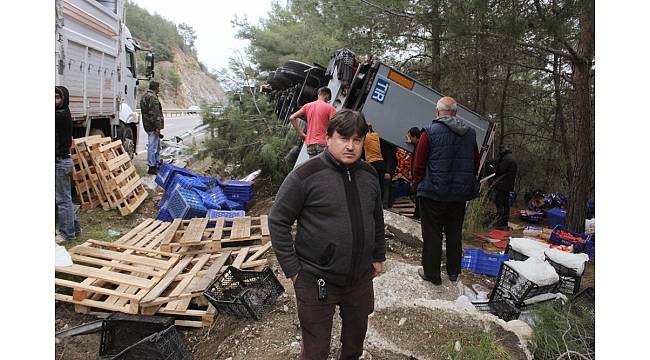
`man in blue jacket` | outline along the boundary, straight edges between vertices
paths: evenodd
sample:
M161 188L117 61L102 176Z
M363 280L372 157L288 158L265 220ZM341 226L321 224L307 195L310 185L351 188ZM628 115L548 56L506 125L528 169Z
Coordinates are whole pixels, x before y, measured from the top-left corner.
M285 275L292 279L296 295L298 315L302 332L302 343L300 359L328 359L335 306L339 306L342 323L340 359L356 359L362 355L369 314L374 311L374 292L372 279L382 272L385 259L385 246L382 202L377 173L373 167L359 160L368 128L362 113L345 109L336 113L329 122L327 130L327 148L291 172L281 185L269 216L269 227L274 251ZM291 235L292 225L297 220L295 240Z
M422 133L417 145L413 169L413 181L420 207L422 234L423 238L422 267L418 272L421 278L436 285L441 285L441 261L443 232L446 240L446 270L450 281L456 281L461 271L460 263L462 256L462 228L465 212L466 201L478 197L479 185L477 177L479 158L475 132L463 119L456 117L457 103L452 97L443 97L437 103L437 119Z

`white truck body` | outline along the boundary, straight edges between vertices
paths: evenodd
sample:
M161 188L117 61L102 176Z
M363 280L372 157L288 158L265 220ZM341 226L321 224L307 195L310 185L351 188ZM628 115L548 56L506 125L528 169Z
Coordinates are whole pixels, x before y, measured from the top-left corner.
M54 84L67 87L70 95L70 109L73 120L73 136L78 137L98 133L122 140L127 151L133 153L137 140L139 117L136 111L136 93L137 83L135 51L139 49L124 22L124 0L56 0L55 61L56 73Z

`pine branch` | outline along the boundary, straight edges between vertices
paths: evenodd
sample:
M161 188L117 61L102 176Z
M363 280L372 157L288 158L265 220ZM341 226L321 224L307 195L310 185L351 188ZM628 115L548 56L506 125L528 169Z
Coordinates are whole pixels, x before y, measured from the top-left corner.
M414 14L408 13L400 13L384 8L369 1L365 0L358 0L361 2L365 4L373 7L382 11L383 12L393 15L406 18L412 20L415 18Z

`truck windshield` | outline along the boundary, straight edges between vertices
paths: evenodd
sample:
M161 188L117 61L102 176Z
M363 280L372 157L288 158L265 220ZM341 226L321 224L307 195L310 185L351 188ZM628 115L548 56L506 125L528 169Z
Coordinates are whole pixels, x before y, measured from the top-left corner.
M126 59L126 65L127 67L130 71L134 79L135 78L136 78L135 58L133 52L126 49L125 53Z

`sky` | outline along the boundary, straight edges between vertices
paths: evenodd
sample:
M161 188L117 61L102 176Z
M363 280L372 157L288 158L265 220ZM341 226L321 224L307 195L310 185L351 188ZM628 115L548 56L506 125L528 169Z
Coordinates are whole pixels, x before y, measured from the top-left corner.
M130 0L134 3L148 11L152 14L156 13L165 18L177 24L186 23L194 29L197 37L196 42L197 53L199 60L211 70L219 70L228 66L228 59L238 50L243 51L249 42L235 38L236 30L232 27L231 22L235 15L241 18L246 15L251 23L258 23L259 19L266 16L271 7L272 0L181 0Z

